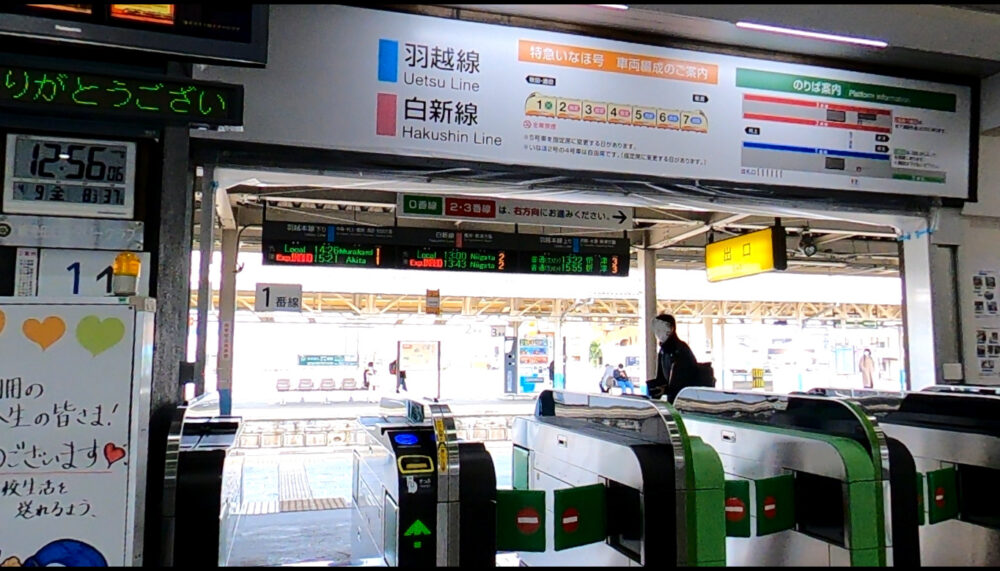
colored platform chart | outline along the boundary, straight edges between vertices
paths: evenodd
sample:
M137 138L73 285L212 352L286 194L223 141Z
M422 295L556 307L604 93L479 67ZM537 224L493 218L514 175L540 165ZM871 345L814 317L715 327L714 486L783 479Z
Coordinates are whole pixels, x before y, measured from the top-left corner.
M525 101L525 114L529 116L576 120L632 126L638 126L701 133L708 133L708 118L701 110L687 110L665 109L655 107L565 98L534 92Z
M946 175L935 147L943 143L932 138L945 131L922 118L922 111L906 107L881 106L869 104L834 103L829 99L846 98L857 100L862 94L886 92L884 99L888 99L892 93L889 88L810 78L801 79L777 73L738 69L738 87L782 93L774 94L747 92L742 95L742 116L746 126L744 132L747 138L742 144L742 167L760 169L759 173L779 178L782 170L945 184ZM942 107L941 103L921 92L913 92L911 107ZM918 132L925 137L920 143L923 148L910 148L911 144L897 141L898 135Z

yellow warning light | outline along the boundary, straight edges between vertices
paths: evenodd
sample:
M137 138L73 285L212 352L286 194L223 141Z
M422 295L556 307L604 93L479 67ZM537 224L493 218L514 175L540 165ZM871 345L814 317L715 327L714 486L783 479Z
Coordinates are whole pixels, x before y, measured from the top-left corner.
M121 252L115 259L112 270L114 275L118 275L135 277L139 276L141 269L141 260L137 255L131 252Z
M121 252L115 259L112 268L112 287L114 294L119 296L136 295L139 276L141 271L141 260L137 254L130 252Z

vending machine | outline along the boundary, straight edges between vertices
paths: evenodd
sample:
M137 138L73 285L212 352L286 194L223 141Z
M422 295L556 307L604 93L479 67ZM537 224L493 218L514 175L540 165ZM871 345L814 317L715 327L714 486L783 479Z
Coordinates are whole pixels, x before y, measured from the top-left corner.
M0 530L0 562L5 566L141 566L151 380L155 300L143 297L68 298L0 297Z

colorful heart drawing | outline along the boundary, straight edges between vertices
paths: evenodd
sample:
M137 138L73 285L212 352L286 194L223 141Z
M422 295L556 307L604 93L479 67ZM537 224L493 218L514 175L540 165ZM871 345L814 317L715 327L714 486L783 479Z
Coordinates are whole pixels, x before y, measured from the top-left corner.
M40 346L43 351L50 347L64 336L66 329L65 322L60 318L56 316L48 316L41 322L35 319L29 319L24 322L22 326L22 330L26 338Z
M6 321L6 316L4 312L0 310L0 333L1 335L5 327Z
M109 467L116 462L124 458L127 452L122 448L117 446L110 442L105 444L103 451Z
M81 346L90 352L94 357L118 344L123 339L125 332L124 322L117 318L107 318L102 321L98 316L93 315L82 318L76 329L76 337Z

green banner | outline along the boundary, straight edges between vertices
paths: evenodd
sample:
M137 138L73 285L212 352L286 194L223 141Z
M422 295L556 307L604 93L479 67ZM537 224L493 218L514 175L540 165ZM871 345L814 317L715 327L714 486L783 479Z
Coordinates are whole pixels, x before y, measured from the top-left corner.
M726 535L730 537L751 537L750 496L750 482L746 480L726 480L725 485L725 503Z
M794 477L791 473L765 479L755 480L756 512L757 527L756 536L762 536L790 529L795 525L794 489Z
M540 490L533 491L521 490L497 490L497 507L496 511L497 523L497 537L496 550L501 551L544 552L546 548L545 533L545 492Z
M873 103L955 112L957 98L954 94L910 89L791 74L778 73L742 68L737 68L736 85L740 87L815 96L828 97Z
M926 504L928 509L928 524L934 524L956 518L958 514L958 498L956 476L956 470L952 467L942 469L926 472L927 488Z
M554 549L558 551L592 543L604 541L606 537L606 488L601 483L587 486L554 491Z
M403 212L406 214L429 215L439 215L443 214L443 197L420 195L403 195Z

